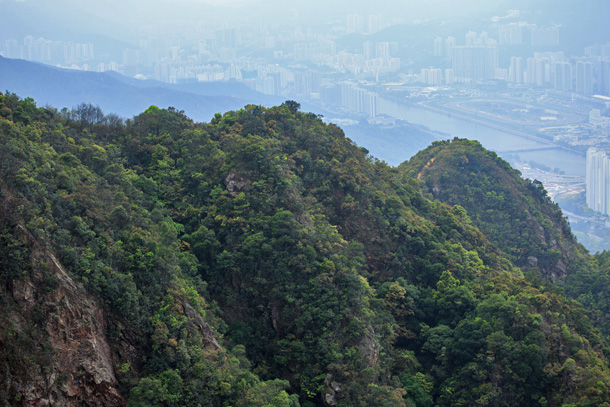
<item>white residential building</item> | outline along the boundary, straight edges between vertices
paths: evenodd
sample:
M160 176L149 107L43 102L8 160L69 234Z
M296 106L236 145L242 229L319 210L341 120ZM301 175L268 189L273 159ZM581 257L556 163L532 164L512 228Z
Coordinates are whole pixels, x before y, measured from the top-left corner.
M587 151L586 160L586 202L588 207L603 214L610 215L610 159L606 151L591 148Z

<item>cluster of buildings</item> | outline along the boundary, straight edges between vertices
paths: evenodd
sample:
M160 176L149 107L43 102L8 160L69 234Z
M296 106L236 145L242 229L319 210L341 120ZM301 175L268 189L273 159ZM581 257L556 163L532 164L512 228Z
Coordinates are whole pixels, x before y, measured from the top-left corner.
M610 95L610 53L606 56L587 56L579 58L565 58L563 52L546 52L542 53L535 53L533 57L525 59L521 57L511 57L507 81L518 85L522 84L540 87L545 87L563 91L573 92L584 95L591 95L595 94Z
M383 16L379 14L375 15L370 15L367 17L360 14L352 14L347 14L346 23L346 31L349 35L350 33L369 34L373 34L386 27Z
M522 21L505 24L498 26L499 42L502 45L512 45L521 46L525 45L538 46L552 46L559 45L559 32L560 30L558 26L544 27L539 27L533 24Z
M515 22L507 24L499 25L497 39L493 38L486 32L478 33L471 31L465 35L465 45L458 45L454 37L435 38L433 44L433 56L442 57L445 62L445 68L431 67L422 69L420 73L420 82L427 85L451 85L455 83L469 83L484 80L501 80L516 86L529 86L577 93L583 95L592 95L597 94L610 96L610 44L587 46L584 56L566 58L563 51L534 52L532 57L512 56L508 65L503 67L500 63L499 50L503 47L508 50L510 46L553 47L559 45L559 27L541 27L523 22Z
M23 59L50 64L61 64L66 65L81 64L85 62L92 61L95 57L93 43L77 43L69 41L55 41L44 38L36 38L30 35L25 37L21 42L14 39L9 39L4 42L4 56L8 58Z
M610 117L602 115L602 113L601 109L592 109L589 113L589 124L592 126L599 128L606 128L610 127Z
M314 101L364 116L375 117L377 113L377 94L367 89L359 81L378 81L378 77L401 70L401 62L398 56L398 42L379 41L363 39L360 46L352 48L337 45L337 35L313 33L311 29L297 28L271 34L264 26L213 29L203 26L195 32L191 40L179 39L175 36L159 36L143 40L110 56L96 57L92 44L69 43L28 36L23 41L9 40L0 45L0 55L12 58L31 60L58 66L102 72L112 70L131 77L152 79L170 83L239 81L259 92L266 94ZM381 15L347 14L344 26L334 27L335 31L355 36L373 34L388 26Z
M348 81L339 85L341 98L340 101L340 105L343 109L370 117L374 117L377 116L377 105L378 97L377 93L366 90L361 87L356 82ZM337 106L337 101L327 101Z

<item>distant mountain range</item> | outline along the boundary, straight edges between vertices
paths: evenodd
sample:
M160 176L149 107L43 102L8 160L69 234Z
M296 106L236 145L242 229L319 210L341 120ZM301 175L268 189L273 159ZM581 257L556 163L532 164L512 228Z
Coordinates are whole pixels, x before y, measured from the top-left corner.
M64 69L29 61L0 57L0 90L17 93L20 97L32 97L41 105L49 105L60 109L64 107L71 108L83 102L100 106L105 113L115 113L125 117L131 117L141 112L151 105L156 105L162 108L173 106L182 110L196 121L208 121L215 113L238 109L247 104L271 105L280 104L284 99L259 93L238 82L206 83L191 83L175 85L152 80L139 80L123 76L115 72L107 72L101 73Z
M140 80L128 77L112 71L102 73L65 69L29 61L0 57L0 92L8 91L16 94L22 98L32 97L39 106L51 106L61 110L64 106L70 109L84 102L99 106L105 114L114 113L126 118L130 118L141 113L151 105L155 105L161 108L175 107L196 121L208 122L215 113L241 109L248 104L262 105L268 107L281 104L287 98L259 93L236 81L206 83L200 82L177 84L171 84L153 80ZM397 165L436 139L423 129L410 128L407 132L402 126L386 128L361 123L356 126L348 126L344 128L345 133L356 143L369 149L372 155L393 165ZM329 117L347 117L341 114L328 112L299 100L303 110Z

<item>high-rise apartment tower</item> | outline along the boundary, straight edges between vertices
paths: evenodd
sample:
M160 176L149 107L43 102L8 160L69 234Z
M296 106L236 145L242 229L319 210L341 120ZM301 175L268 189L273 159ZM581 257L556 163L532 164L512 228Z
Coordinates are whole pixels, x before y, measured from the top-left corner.
M588 207L603 214L610 215L610 159L608 152L594 148L590 148L587 152L586 159L586 202Z

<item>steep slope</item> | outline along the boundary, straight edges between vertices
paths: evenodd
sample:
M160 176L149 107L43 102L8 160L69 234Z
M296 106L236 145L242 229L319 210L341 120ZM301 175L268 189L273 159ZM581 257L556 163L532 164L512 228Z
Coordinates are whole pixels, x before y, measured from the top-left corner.
M79 124L71 129L56 111L35 108L34 102L0 94L0 258L0 301L2 308L0 335L0 375L3 385L0 389L2 405L102 405L106 406L129 405L220 405L224 403L264 405L275 400L290 405L292 399L283 390L289 383L280 380L264 382L251 372L242 348L224 349L217 338L223 325L203 299L204 283L192 273L196 268L192 254L181 252L173 222L159 208L148 207L138 179L133 179L118 161L112 160L113 148L109 144L107 150L91 142L90 133ZM109 166L109 182L96 172Z
M479 230L463 208L428 199L420 190L417 180L368 156L335 126L324 124L317 115L299 112L299 104L290 101L269 109L254 105L214 116L210 123L195 123L179 111L152 106L126 123L105 118L72 120L52 109L38 109L31 100L0 94L0 197L4 216L0 233L2 297L14 320L28 320L27 289L12 290L33 284L46 305L62 287L43 283L61 270L85 290L81 295L103 312L94 330L108 345L117 396L129 405L292 406L440 406L471 405L525 406L600 405L610 397L610 372L606 359L607 345L579 304L564 297L553 285L527 282L502 251ZM33 398L21 390L26 387L42 395L44 385L29 375L28 354L51 358L62 349L52 337L57 328L43 319L21 330L21 336L49 346L23 352L23 358L11 358L16 346L8 324L0 327L3 344L1 378L20 385L0 388L1 397L18 405L31 405ZM49 374L44 377L59 400L78 405ZM110 391L94 388L95 400L106 406ZM24 240L23 227L34 240ZM66 367L69 377L81 377Z
M6 262L1 268L3 278L12 270L22 268L21 273L10 280L3 279L7 286L1 297L3 311L0 320L5 335L0 339L2 364L3 394L6 405L22 401L29 404L42 405L85 403L92 405L123 405L124 401L118 390L118 384L113 367L118 354L111 351L105 332L108 324L107 318L92 296L67 273L50 250L39 243L22 224L11 225L10 216L2 217L2 240L6 244L8 235L6 231L12 227L15 231L11 249L2 260ZM6 215L17 210L18 200L8 194L7 188L3 187L2 213ZM14 263L8 268L7 263Z
M401 165L401 170L409 176L416 177L420 183L434 198L452 205L462 205L475 224L505 253L514 264L525 270L535 270L546 278L553 281L565 277L588 261L588 254L573 236L566 221L557 205L550 201L540 182L521 179L519 172L492 152L487 151L476 141L456 139L450 141L436 142L420 152L409 161Z

